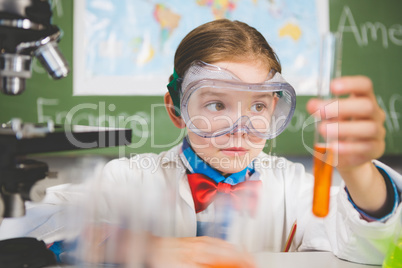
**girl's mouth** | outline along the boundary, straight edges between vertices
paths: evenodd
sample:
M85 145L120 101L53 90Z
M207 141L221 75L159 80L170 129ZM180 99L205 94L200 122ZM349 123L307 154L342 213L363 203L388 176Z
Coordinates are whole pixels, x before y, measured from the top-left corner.
M226 155L231 156L240 156L245 154L249 151L248 150L242 147L231 147L229 148L221 149L221 152Z

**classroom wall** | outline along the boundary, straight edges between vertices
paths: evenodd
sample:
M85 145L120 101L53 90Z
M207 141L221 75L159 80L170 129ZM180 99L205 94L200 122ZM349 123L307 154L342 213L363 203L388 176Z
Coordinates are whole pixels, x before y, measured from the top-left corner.
M33 77L27 81L27 91L19 96L10 96L0 95L0 122L6 122L15 116L30 122L45 122L49 118L62 125L68 115L73 115L72 123L88 125L122 126L133 128L133 143L127 148L109 148L92 151L83 151L66 152L73 155L90 153L114 155L149 152L160 152L178 143L185 133L175 128L165 113L162 96L73 96L73 77L72 72L67 78L57 81L51 80L35 60L33 66ZM385 126L387 130L386 143L386 155L402 155L402 93L400 80L402 56L402 17L399 12L402 8L402 1L394 0L377 1L373 0L330 0L330 30L342 30L344 41L342 71L343 75L352 75L363 74L372 78L378 103L383 108L387 115ZM281 136L270 143L266 150L272 147L272 152L279 155L310 156L304 145L312 144L313 136L312 126L304 126L308 115L304 107L310 96L298 96L297 101L297 110L288 128ZM65 31L59 47L74 69L73 54L73 1L59 1L55 0L53 6L54 15L53 22Z

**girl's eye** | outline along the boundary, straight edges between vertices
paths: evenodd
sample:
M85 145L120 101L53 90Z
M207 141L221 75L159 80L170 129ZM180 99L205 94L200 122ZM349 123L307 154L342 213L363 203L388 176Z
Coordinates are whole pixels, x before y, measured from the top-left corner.
M255 112L259 112L263 111L266 106L265 105L261 103L256 103L258 104L254 104L251 108L251 111Z
M214 102L216 103L211 103L207 105L206 106L208 110L216 112L216 111L220 111L224 109L225 108L223 103L219 102Z

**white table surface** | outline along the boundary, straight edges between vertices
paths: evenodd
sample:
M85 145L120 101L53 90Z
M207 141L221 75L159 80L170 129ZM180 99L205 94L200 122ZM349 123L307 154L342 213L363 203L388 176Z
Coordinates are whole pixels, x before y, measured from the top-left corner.
M259 268L366 268L370 267L373 268L382 266L366 265L355 263L350 262L339 259L330 252L305 252L283 253L276 253L265 252L254 254Z
M258 268L376 268L382 266L370 265L366 265L355 263L350 262L339 259L330 252L305 252L283 253L279 253L263 252L261 253L254 253L254 254ZM75 268L78 266L52 266L51 268ZM91 266L91 268L97 267L95 266Z

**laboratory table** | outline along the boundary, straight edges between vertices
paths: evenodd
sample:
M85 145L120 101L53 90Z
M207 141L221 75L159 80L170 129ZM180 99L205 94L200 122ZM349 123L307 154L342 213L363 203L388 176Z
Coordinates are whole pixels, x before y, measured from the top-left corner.
M342 260L336 257L330 252L305 252L283 253L279 253L263 252L254 254L259 268L324 268L366 268L371 267L373 268L382 266L370 265L366 265L355 263L350 262Z
M371 268L382 267L375 265L367 265L355 263L350 262L339 259L330 252L305 252L283 253L279 253L263 252L261 253L255 253L254 255L259 268ZM52 268L74 268L74 266L55 266Z

